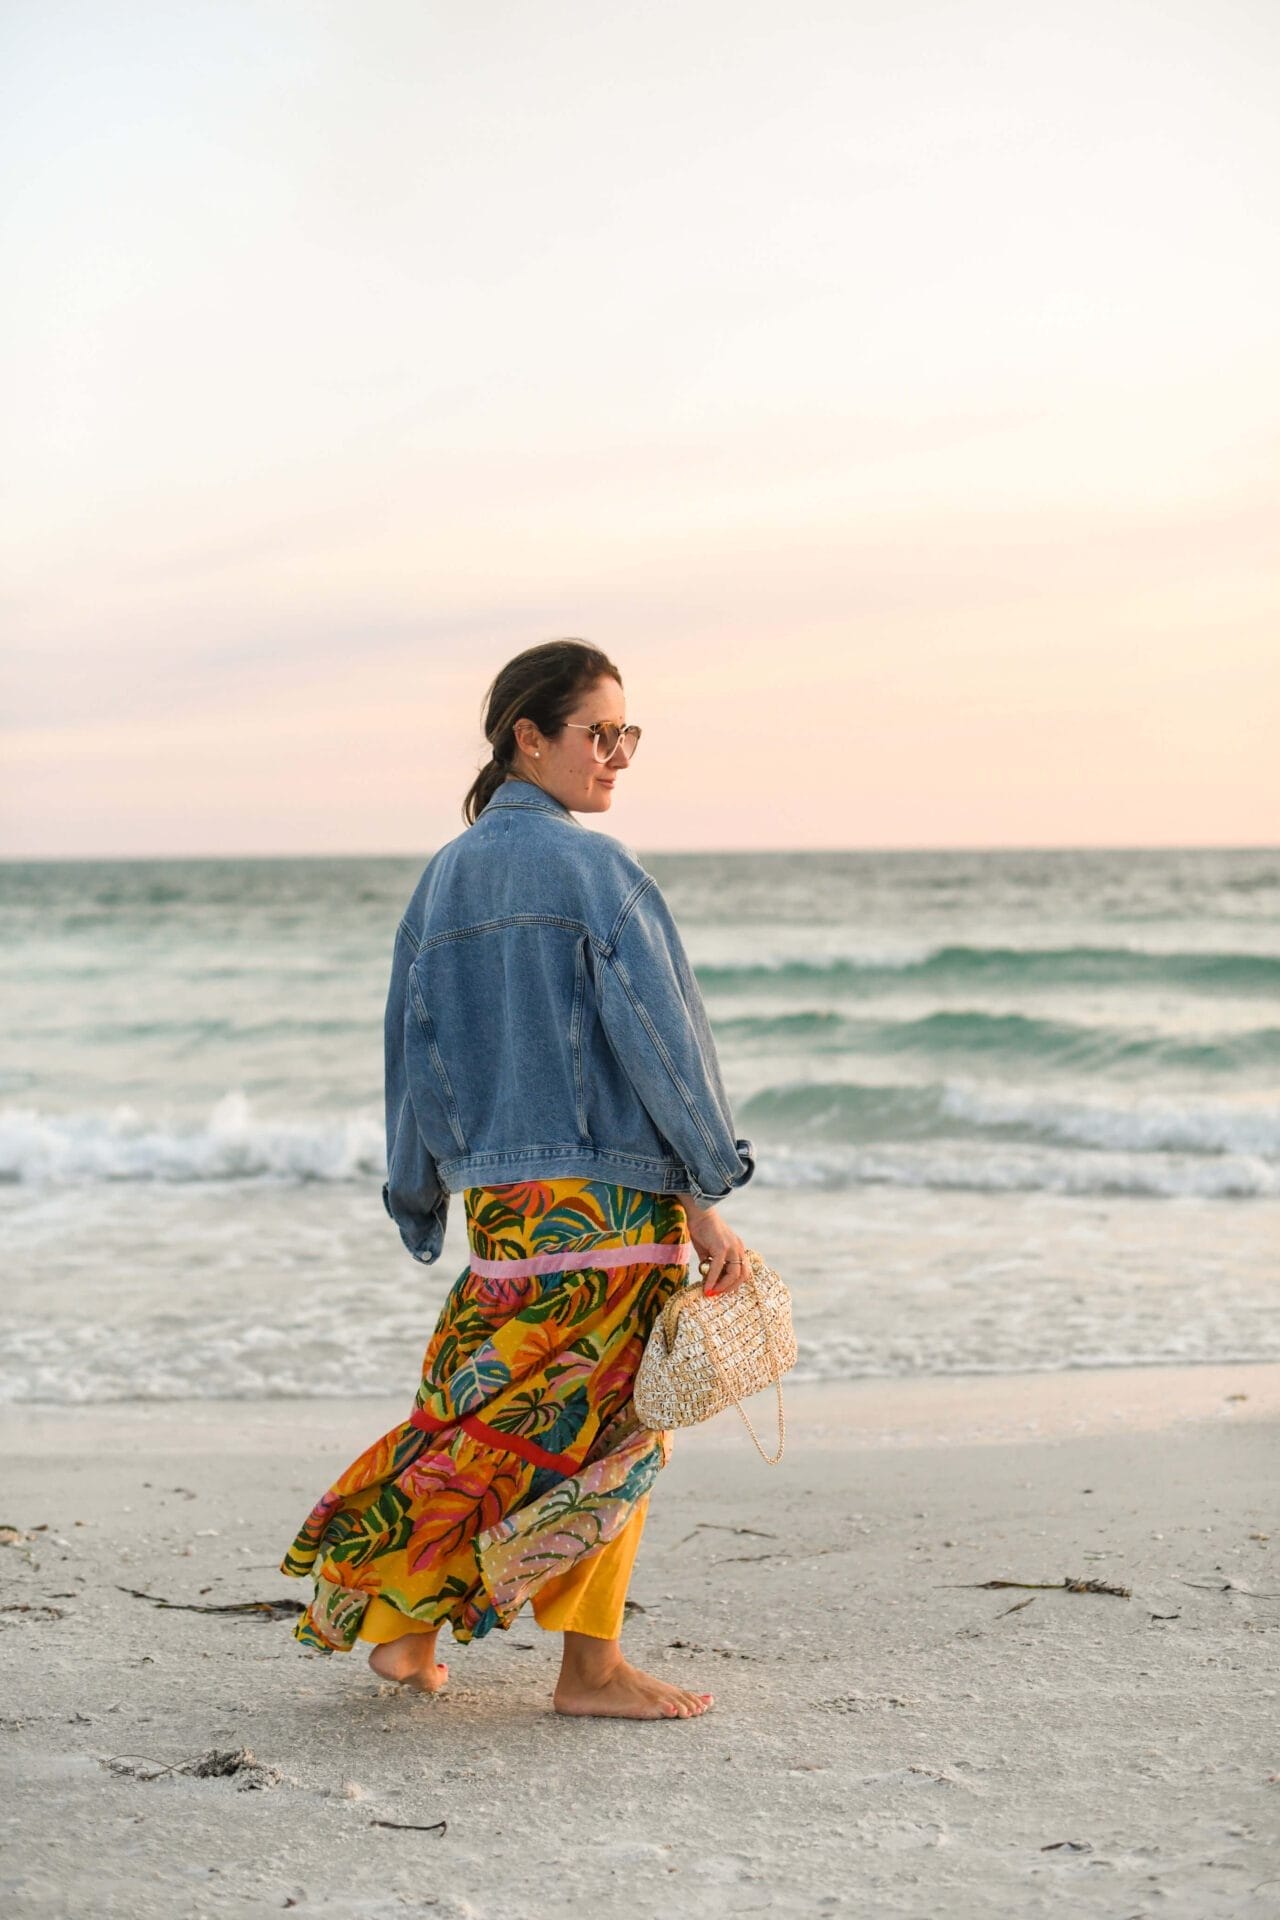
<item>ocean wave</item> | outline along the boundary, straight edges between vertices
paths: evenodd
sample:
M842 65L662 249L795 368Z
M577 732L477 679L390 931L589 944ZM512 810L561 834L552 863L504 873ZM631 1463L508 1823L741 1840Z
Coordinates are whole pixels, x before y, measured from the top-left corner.
M915 1186L1237 1196L1280 1192L1280 1105L1209 1099L1088 1099L954 1081L919 1086L805 1082L765 1089L737 1107L736 1120L753 1136L760 1184L853 1185L887 1180ZM216 1102L206 1120L175 1123L148 1119L126 1104L104 1112L49 1114L18 1106L0 1110L0 1180L39 1187L102 1182L214 1183L234 1181L345 1183L386 1178L383 1118L370 1112L294 1120L256 1116L246 1095L235 1090Z
M874 1185L926 1190L1001 1193L1047 1193L1073 1197L1125 1197L1245 1200L1280 1197L1280 1168L1274 1162L1248 1155L1139 1154L1011 1146L1002 1147L934 1144L926 1148L897 1147L869 1148L776 1147L758 1153L754 1182L763 1187L836 1191Z
M864 1020L829 1008L793 1011L732 1016L715 1022L717 1036L749 1050L762 1044L805 1045L823 1053L852 1052L898 1056L970 1055L985 1059L1014 1060L1094 1071L1123 1070L1141 1067L1226 1074L1280 1062L1280 1026L1188 1036L1040 1018L1016 1013L989 1013L979 1009L941 1010L909 1020Z
M177 1330L161 1321L23 1327L0 1334L0 1404L88 1405L129 1400L158 1401L265 1398L346 1397L393 1392L401 1386L410 1405L416 1383L406 1380L405 1355L420 1343L420 1325L403 1323L398 1350L383 1328L381 1336L362 1328L350 1316L325 1339L302 1318L284 1315L273 1325L230 1314L202 1318L198 1326Z
M876 1085L839 1081L799 1081L758 1091L737 1108L737 1122L759 1129L762 1141L801 1130L810 1139L854 1144L880 1142L959 1139L975 1144L1020 1140L1135 1152L1238 1153L1263 1156L1280 1155L1280 1102L1253 1103L1208 1097L1146 1097L1095 1099L1057 1095L1042 1089L1019 1089L950 1081L911 1085Z
M698 980L706 991L727 994L749 990L787 991L801 986L862 993L900 986L955 987L987 983L1009 988L1032 985L1113 985L1143 987L1174 986L1209 993L1249 996L1280 994L1280 956L1234 952L1158 951L1117 946L1071 946L1048 948L951 944L892 963L880 958L841 957L825 960L780 960L775 964L699 965Z
M188 1042L188 1050L263 1041L332 1039L336 1037L368 1036L374 1025L367 1016L307 1017L283 1014L274 1018L251 1020L226 1016L157 1018L146 1020L91 1021L79 1024L61 1015L42 1024L26 1023L23 1028L24 1041L45 1040L105 1047L127 1046L150 1041Z
M1245 1103L1209 1097L1176 1099L1145 1095L1128 1101L1053 1097L1042 1091L946 1084L942 1102L945 1113L984 1131L1026 1130L1031 1137L1098 1149L1150 1153L1280 1155L1280 1102Z
M91 1181L148 1181L207 1182L236 1179L345 1181L367 1176L386 1177L385 1136L383 1119L365 1115L297 1120L256 1118L244 1093L233 1090L216 1102L206 1123L164 1124L148 1120L130 1105L119 1105L105 1113L43 1114L33 1108L0 1109L0 1180L38 1184Z

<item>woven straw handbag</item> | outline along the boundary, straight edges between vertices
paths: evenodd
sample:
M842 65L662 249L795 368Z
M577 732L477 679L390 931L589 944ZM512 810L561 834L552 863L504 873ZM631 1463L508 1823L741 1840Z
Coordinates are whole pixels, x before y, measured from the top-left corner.
M781 1377L795 1365L797 1354L789 1291L775 1271L748 1247L749 1274L730 1292L709 1295L698 1285L688 1285L670 1297L652 1329L634 1382L634 1404L639 1421L648 1428L661 1429L697 1424L734 1403L760 1455L770 1465L780 1461L786 1440ZM777 1391L778 1447L774 1456L766 1454L739 1399L773 1383Z

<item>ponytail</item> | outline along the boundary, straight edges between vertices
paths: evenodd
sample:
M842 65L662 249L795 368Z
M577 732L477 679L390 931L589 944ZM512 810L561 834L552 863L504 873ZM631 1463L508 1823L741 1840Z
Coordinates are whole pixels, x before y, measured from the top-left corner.
M508 769L495 756L481 768L467 793L463 805L463 815L468 824L473 823L506 778Z
M465 823L472 825L515 767L520 750L514 731L517 720L527 716L547 739L558 735L581 696L605 676L622 683L618 669L602 651L575 639L549 641L528 649L513 658L499 671L486 693L484 731L492 756L479 770L462 804Z

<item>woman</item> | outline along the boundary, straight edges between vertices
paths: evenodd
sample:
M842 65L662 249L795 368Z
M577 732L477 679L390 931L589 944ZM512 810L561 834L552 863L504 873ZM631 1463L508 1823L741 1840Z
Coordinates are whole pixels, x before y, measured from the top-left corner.
M561 1713L658 1719L700 1716L714 1700L631 1667L619 1646L625 1596L654 1478L669 1457L671 1435L640 1427L631 1398L634 1378L651 1326L697 1252L707 1292L730 1290L745 1277L745 1246L712 1204L753 1174L752 1142L736 1137L701 993L656 882L618 839L584 829L573 814L606 812L641 731L627 722L620 674L603 652L565 639L530 648L506 664L488 691L485 731L493 752L463 803L467 828L429 860L397 930L385 1024L388 1177L382 1200L413 1257L426 1265L441 1255L450 1194L462 1191L471 1259L446 1298L426 1353L413 1413L359 1456L316 1505L284 1557L282 1571L315 1577L315 1595L294 1631L306 1647L344 1651L363 1637L378 1675L436 1693L448 1678L435 1644L445 1621L459 1643L510 1625L527 1599L538 1626L565 1636L553 1703Z

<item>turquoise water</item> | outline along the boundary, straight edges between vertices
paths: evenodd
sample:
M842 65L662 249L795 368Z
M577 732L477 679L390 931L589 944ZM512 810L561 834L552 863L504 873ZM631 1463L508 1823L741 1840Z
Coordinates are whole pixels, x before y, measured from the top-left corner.
M1280 1220L1280 854L1271 850L663 855L640 853L672 902L707 1000L739 1129L756 1141L757 1176L724 1210L795 1286L804 1372L817 1376L1267 1357L1278 1353L1276 1257ZM53 1399L375 1390L414 1373L440 1295L466 1259L458 1220L436 1269L411 1263L382 1208L382 1019L394 929L423 862L392 858L18 863L1 866L0 1206L17 1285L0 1348L0 1397Z

